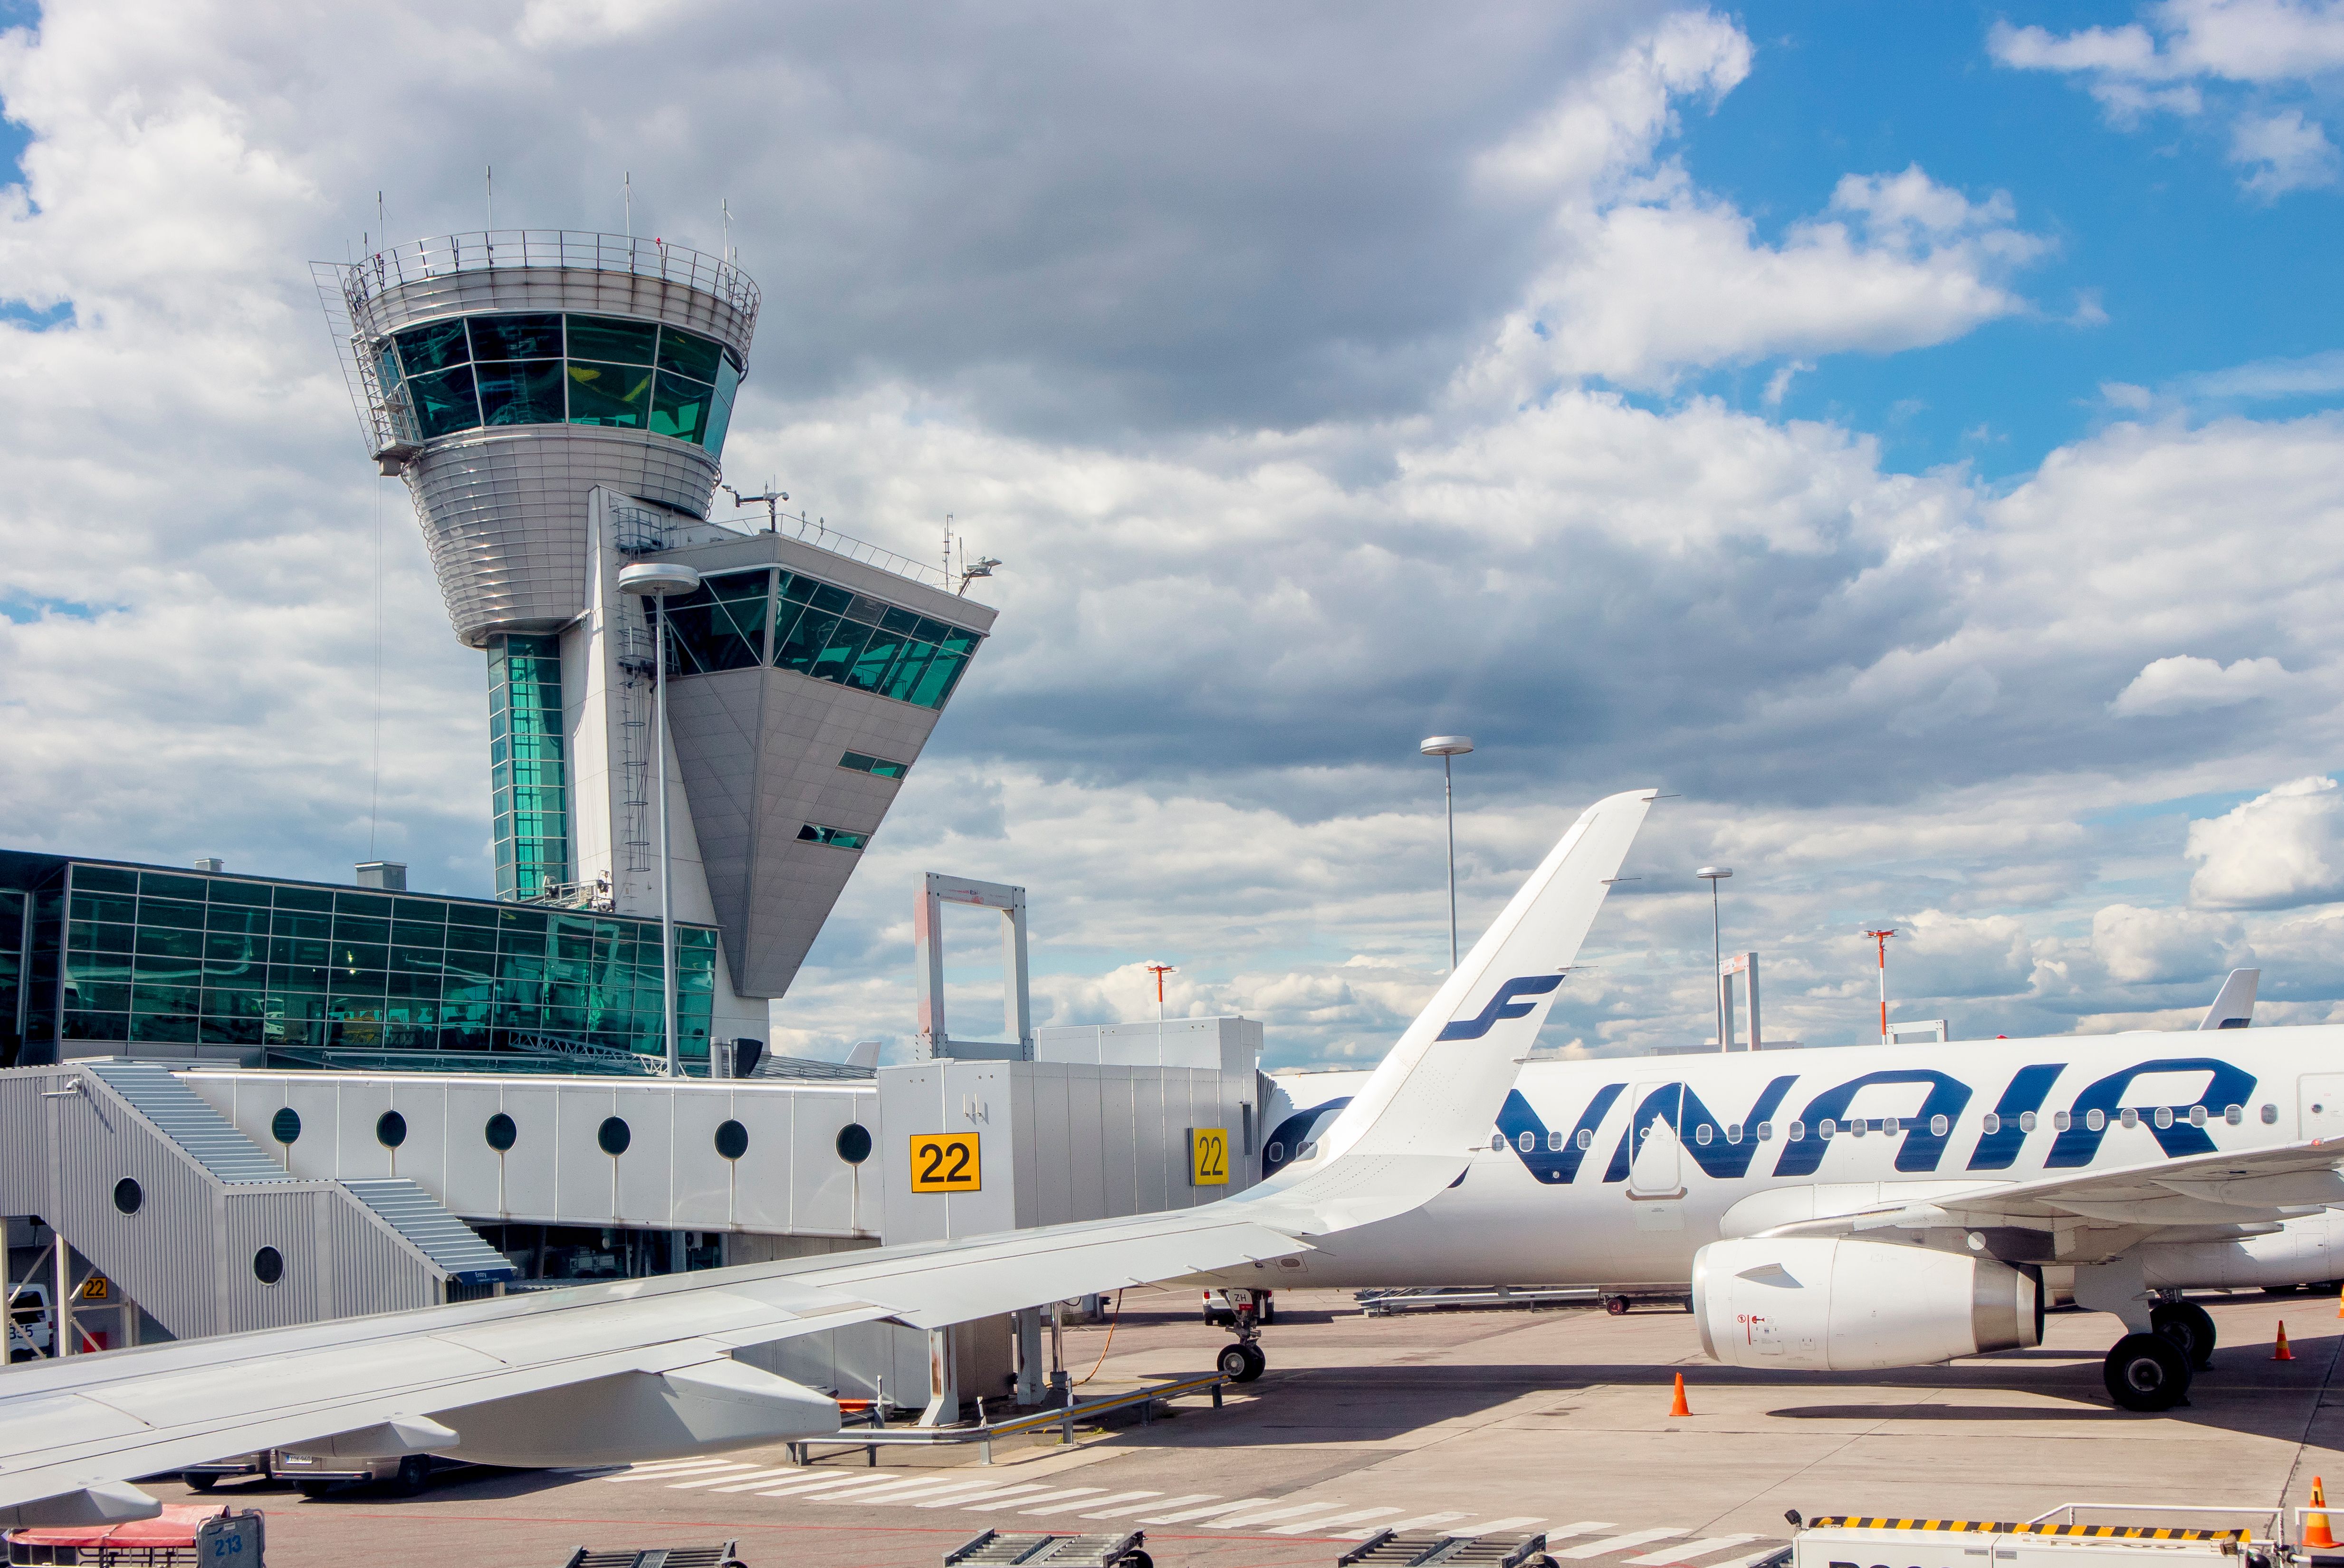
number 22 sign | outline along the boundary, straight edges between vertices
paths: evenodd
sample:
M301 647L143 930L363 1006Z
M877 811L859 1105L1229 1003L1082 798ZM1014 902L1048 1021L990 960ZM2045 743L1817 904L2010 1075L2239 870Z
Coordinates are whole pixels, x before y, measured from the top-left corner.
M917 1193L944 1192L975 1192L980 1190L979 1135L972 1132L939 1135L917 1135L910 1139L912 1190Z

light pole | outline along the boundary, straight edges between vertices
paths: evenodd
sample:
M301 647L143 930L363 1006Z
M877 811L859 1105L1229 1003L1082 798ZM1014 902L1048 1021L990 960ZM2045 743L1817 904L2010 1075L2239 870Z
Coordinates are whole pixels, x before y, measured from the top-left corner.
M1420 743L1420 754L1441 757L1444 768L1444 809L1447 829L1448 885L1452 974L1458 964L1458 926L1454 856L1453 784L1452 758L1471 753L1474 748L1470 736L1444 735L1430 737Z
M672 845L666 783L668 739L665 699L667 629L666 599L672 594L693 592L702 584L699 572L681 563L643 561L622 568L617 582L621 593L652 599L655 603L653 766L657 782L656 805L660 839L660 895L662 947L663 1050L669 1076L682 1077L678 1028L672 875Z
M1734 875L1730 867L1709 865L1697 869L1696 876L1710 883L1713 893L1713 957L1712 976L1716 1016L1717 1037L1721 1054L1731 1049L1728 1035L1722 971L1722 927L1718 887L1719 882Z
M1165 1020L1165 977L1168 973L1177 972L1175 966L1159 962L1147 964L1145 967L1155 976L1159 1025Z

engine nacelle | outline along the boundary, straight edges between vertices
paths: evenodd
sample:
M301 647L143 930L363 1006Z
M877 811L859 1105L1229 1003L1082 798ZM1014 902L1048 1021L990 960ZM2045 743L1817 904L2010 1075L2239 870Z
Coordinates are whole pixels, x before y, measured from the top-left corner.
M2033 1347L2041 1340L2043 1301L2038 1279L2031 1272L1987 1259L1904 1245L1830 1239L1759 1238L1713 1242L1695 1254L1692 1275L1693 1301L1704 1349L1716 1361L1740 1367L1836 1371L1923 1365L1993 1351Z

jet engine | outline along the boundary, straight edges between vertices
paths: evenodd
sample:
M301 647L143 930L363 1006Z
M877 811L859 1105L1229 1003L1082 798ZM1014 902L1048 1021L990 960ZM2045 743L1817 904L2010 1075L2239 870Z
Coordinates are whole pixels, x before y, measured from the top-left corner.
M1905 1245L1833 1239L1753 1238L1710 1243L1694 1255L1692 1275L1693 1302L1705 1351L1720 1362L1741 1367L1834 1371L1922 1365L1993 1351L2033 1347L2041 1340L2043 1297L2036 1274L1985 1258Z

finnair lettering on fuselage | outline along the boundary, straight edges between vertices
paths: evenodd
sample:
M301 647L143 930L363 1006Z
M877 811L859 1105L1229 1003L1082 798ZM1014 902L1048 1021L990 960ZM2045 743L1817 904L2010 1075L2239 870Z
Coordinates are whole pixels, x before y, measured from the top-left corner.
M2168 1158L2209 1153L2218 1148L2203 1126L2210 1118L2233 1116L2248 1102L2258 1079L2230 1062L2204 1056L2142 1061L2082 1086L2069 1108L2053 1118L2056 1135L2044 1162L2046 1169L2091 1164L2111 1126L2146 1126ZM1770 1176L1790 1179L1816 1174L1834 1138L1877 1132L1901 1138L1894 1165L1899 1174L1935 1173L1975 1090L1955 1075L1928 1067L1872 1071L1823 1088L1781 1129L1784 1141ZM1799 1077L1783 1074L1769 1081L1740 1120L1720 1118L1682 1080L1653 1087L1634 1105L1604 1168L1604 1183L1625 1181L1645 1141L1660 1128L1672 1131L1683 1153L1712 1179L1734 1179L1749 1176L1761 1144L1775 1137L1774 1117ZM1601 1128L1629 1085L1616 1081L1598 1087L1567 1136L1552 1132L1518 1087L1508 1096L1497 1128L1537 1181L1558 1184L1574 1183ZM1973 1171L2009 1169L2016 1162L2041 1108L2067 1063L2040 1063L2020 1067L2005 1087L1965 1168ZM2204 1088L2186 1103L2121 1105L2136 1079L2168 1075L2206 1074ZM1863 1090L1903 1085L1925 1090L1911 1116L1851 1118L1848 1113ZM1494 1016L1506 994L1502 992L1484 1016Z

